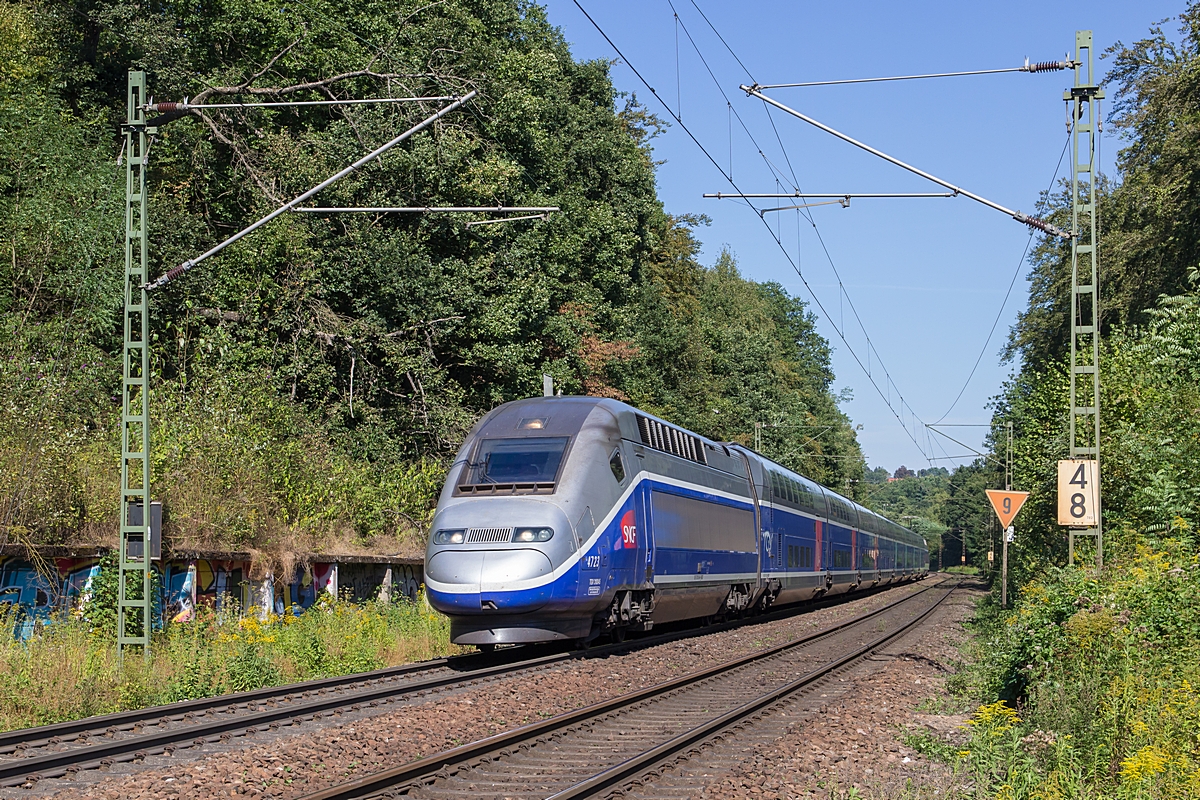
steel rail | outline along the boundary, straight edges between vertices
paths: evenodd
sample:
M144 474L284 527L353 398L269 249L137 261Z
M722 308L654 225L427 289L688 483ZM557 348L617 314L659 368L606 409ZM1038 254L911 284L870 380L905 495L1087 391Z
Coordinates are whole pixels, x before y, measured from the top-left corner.
M205 713L217 709L230 708L289 698L287 696L338 688L353 683L388 679L444 667L452 668L454 659L478 659L479 655L471 654L393 667L370 672L331 677L237 693L221 695L134 710L89 717L42 726L12 730L0 733L0 755L7 755L15 750L54 738L64 739L92 732L103 733L118 732L161 720L176 721L185 719L188 714Z
M512 748L523 746L527 742L674 691L744 666L768 659L787 651L809 644L870 620L944 584L925 587L892 603L801 638L765 649L652 686L455 748L302 796L298 800L358 800L375 796L384 791L418 783L459 766L479 762L496 754L505 755Z
M0 762L0 787L61 776L66 773L164 752L180 745L207 744L210 739L238 731L252 733L304 718L314 719L341 708L372 705L427 691L581 659L601 657L779 619L887 591L891 584L865 590L782 607L768 614L574 651L555 652L528 659L495 664L496 655L475 653L379 670L244 692L6 732L0 735L0 754L8 755L25 749L134 730L149 726L188 721L193 715L233 711L272 701L282 701L280 707L251 711L226 720L201 721L173 730L153 732L42 755L20 756ZM455 668L461 665L462 670L451 675L394 683L399 677ZM930 588L925 588L865 615L862 619L881 613ZM349 691L316 699L305 699L303 695L345 688ZM380 684L364 690L354 691L353 684L372 682ZM466 666L471 661L488 664L478 669ZM519 655L525 648L515 648L509 652Z
M856 661L881 646L903 635L933 613L961 585L961 581L952 587L927 610L895 631L883 635L857 650L813 670L793 681L671 739L624 762L603 771L582 782L550 796L547 800L573 800L601 795L616 787L627 784L681 753L723 732L826 676Z

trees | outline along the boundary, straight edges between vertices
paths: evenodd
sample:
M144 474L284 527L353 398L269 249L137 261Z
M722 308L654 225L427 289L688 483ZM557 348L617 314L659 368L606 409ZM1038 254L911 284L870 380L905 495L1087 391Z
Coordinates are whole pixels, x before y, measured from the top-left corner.
M543 371L566 392L623 397L708 435L750 443L756 420L811 426L781 435L777 457L833 483L858 478L862 454L832 396L828 351L804 305L779 287L745 281L728 254L710 269L697 263L693 230L703 219L666 215L655 193L652 141L664 125L635 101L616 95L605 62L577 62L539 7L510 0L387 3L320 0L286 8L257 0L144 6L105 0L0 0L0 217L8 252L0 261L0 384L10 405L0 424L0 473L8 477L0 526L35 541L95 540L115 523L116 404L120 373L121 170L116 163L128 67L146 68L158 100L446 95L478 88L480 99L319 196L323 205L559 205L564 211L548 220L466 229L462 215L293 215L280 218L153 297L154 492L167 503L167 537L197 546L299 549L368 543L411 552L447 461L476 417L497 403L539 393ZM163 126L150 156L152 275L191 257L331 174L438 105L209 111Z
M1180 15L1181 37L1173 43L1158 26L1132 45L1117 44L1109 52L1113 65L1106 80L1117 87L1110 122L1126 142L1118 157L1120 180L1102 182L1101 270L1103 423L1101 447L1105 486L1106 549L1115 554L1146 538L1199 525L1191 470L1195 391L1191 367L1194 357L1195 266L1200 255L1200 238L1193 223L1197 211L1195 186L1200 170L1200 144L1193 121L1197 112L1196 68L1200 63L1200 5L1193 3ZM1054 522L1055 461L1066 456L1070 248L1059 240L1044 239L1033 254L1029 306L1013 329L1006 355L1020 358L1020 369L995 404L996 418L1015 422L1014 460L1017 486L1032 490L1013 557L1018 578L1065 557L1065 535ZM1061 224L1066 220L1067 198L1061 193L1043 199L1044 208Z

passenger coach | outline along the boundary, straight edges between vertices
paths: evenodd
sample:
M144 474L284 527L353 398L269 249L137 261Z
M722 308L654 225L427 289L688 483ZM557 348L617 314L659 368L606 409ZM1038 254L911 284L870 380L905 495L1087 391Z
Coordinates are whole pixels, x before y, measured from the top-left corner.
M426 556L425 577L429 602L452 619L452 641L488 649L498 644L572 639L586 641L605 633L615 638L668 621L730 615L828 594L920 578L927 574L928 553L925 541L906 529L740 445L714 442L614 400L586 397L546 397L508 403L493 410L474 427L452 465L436 511Z

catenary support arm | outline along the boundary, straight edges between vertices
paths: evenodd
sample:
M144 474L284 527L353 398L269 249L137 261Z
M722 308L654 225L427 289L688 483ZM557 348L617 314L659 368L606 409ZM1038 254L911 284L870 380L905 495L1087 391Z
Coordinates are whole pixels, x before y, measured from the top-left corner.
M973 193L878 150L793 109L769 97L751 86L742 84L740 88L749 95L757 97L767 103L861 149L928 180L1003 213L1024 224L1044 232L1070 240L1071 234L1046 221L1013 210Z
M292 209L334 183L351 174L378 158L398 144L429 126L447 114L455 110L476 96L477 91L473 90L399 135L336 174L195 258L186 261L168 271L155 280L145 285L147 291L159 288L206 259L214 255L245 236Z

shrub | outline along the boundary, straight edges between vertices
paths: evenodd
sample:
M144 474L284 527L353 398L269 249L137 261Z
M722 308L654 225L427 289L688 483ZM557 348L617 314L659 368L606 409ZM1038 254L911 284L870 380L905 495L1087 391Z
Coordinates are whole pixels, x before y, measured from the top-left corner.
M1057 569L1020 589L1015 608L1007 613L987 603L975 620L979 633L969 690L981 698L1004 698L981 707L974 720L967 757L971 773L981 786L1012 799L1051 797L1160 798L1200 797L1200 655L1195 646L1200 624L1200 560L1183 542L1167 541L1160 550L1141 546L1130 557L1100 573L1076 568Z

